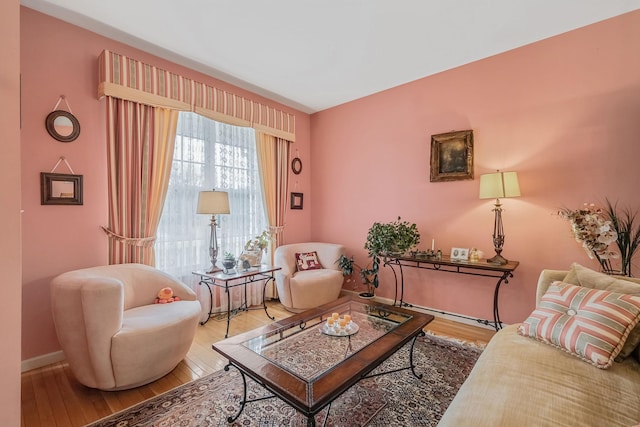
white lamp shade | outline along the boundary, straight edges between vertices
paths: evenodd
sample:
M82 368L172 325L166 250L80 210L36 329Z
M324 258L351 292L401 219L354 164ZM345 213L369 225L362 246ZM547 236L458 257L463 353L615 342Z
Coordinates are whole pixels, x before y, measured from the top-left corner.
M497 172L495 173L480 175L480 190L479 199L517 197L521 195L520 192L518 180L516 172Z
M219 191L201 191L198 198L197 213L200 214L229 214L230 212L228 194L227 192Z

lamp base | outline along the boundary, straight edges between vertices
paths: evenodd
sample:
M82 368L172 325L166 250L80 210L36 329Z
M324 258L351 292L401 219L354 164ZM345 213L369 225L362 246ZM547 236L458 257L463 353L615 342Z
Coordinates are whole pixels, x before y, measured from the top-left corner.
M498 265L504 265L508 263L508 260L503 257L499 254L496 254L495 256L489 259L487 259L487 263Z
M208 271L206 271L207 274L211 274L223 271L222 269L215 266L211 266Z

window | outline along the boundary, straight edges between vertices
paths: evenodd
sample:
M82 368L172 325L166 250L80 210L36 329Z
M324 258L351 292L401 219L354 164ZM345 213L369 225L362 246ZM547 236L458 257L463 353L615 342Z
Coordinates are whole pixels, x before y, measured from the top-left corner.
M205 270L210 266L209 250L210 228L210 215L195 214L199 191L216 189L229 192L230 215L218 215L219 263L227 251L239 256L246 242L267 228L262 189L258 172L255 132L252 128L239 127L214 121L194 113L181 112L178 121L173 163L167 195L157 233L156 247L156 267L193 286L197 281L192 271Z

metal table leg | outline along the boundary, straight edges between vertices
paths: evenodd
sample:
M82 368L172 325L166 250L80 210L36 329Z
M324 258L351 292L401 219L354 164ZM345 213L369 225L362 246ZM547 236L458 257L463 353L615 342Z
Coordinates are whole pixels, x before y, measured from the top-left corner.
M267 285L270 281L274 281L275 283L275 280L273 276L271 276L264 281L263 290L263 305L265 313L269 319L274 320L275 320L275 317L270 315L268 312L268 309L266 303L266 289Z
M227 296L227 321L225 337L226 338L228 337L230 320L231 318L231 311L230 290L228 286L229 285L225 285L225 292Z
M207 288L209 292L210 298L210 303L208 315L206 320L201 322L200 321L200 325L203 325L207 323L211 317L212 313L213 304L213 300L211 287L210 287L208 282L201 280L200 279L199 284L200 286L205 285Z

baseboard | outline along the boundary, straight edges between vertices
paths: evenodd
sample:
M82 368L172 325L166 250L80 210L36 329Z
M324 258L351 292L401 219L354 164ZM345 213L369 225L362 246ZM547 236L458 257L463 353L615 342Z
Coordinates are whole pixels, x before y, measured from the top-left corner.
M468 316L456 313L448 312L441 310L412 304L411 309L433 315L437 317L460 323L492 330L496 330L491 324L487 325ZM394 300L378 296L375 296L375 300L382 303L390 305L394 304ZM359 292L343 289L342 293L358 296ZM507 324L503 322L503 326L507 326Z
M463 315L421 306L413 305L411 309L434 315L434 316L461 323L484 328L494 330L493 326L484 324L469 318ZM50 353L21 361L21 372L24 372L51 364L56 363L65 359L64 353L61 351ZM393 304L393 300L375 295L375 300L389 305ZM359 292L342 289L342 293L357 296ZM507 325L503 323L504 327Z
M55 352L35 357L30 359L24 360L21 363L21 372L25 372L61 361L65 359L64 353L60 349L60 351Z

